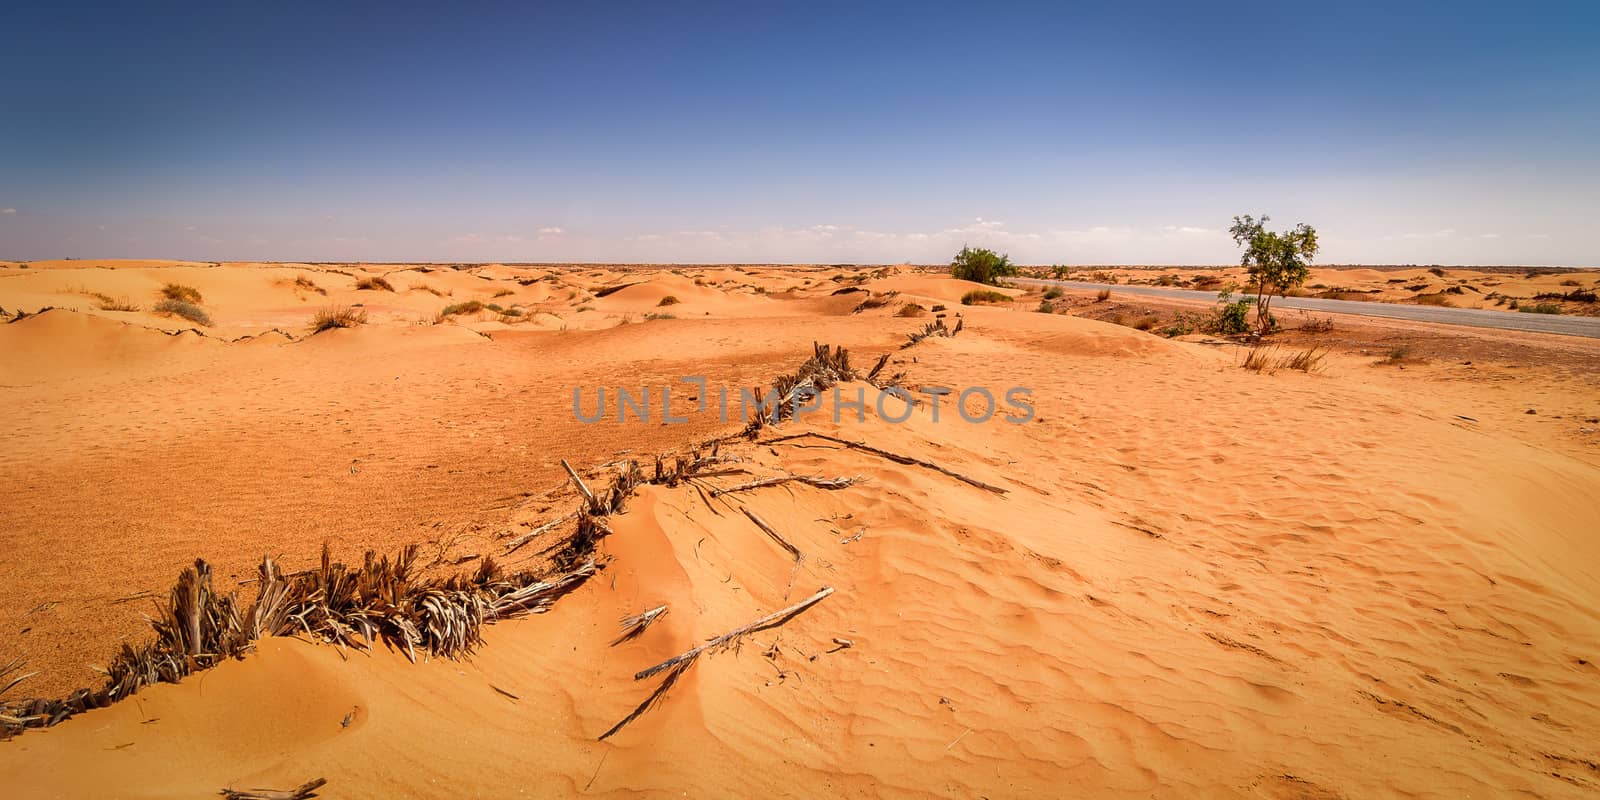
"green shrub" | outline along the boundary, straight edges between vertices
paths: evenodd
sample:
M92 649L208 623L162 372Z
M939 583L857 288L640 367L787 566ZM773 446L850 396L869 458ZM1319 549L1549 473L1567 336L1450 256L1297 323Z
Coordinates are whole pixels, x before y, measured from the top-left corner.
M1519 312L1524 313L1547 314L1558 315L1562 313L1560 306L1554 303L1540 303L1532 305L1524 305L1519 308Z
M1015 275L1017 270L1006 255L997 254L990 249L964 247L951 262L951 275L958 279L994 285L999 278Z
M1230 292L1223 291L1218 297L1218 306L1214 313L1213 327L1216 333L1224 335L1233 335L1245 333L1249 330L1248 314L1253 302L1248 298L1232 301Z
M460 303L452 304L445 307L441 312L441 316L447 316L471 314L476 314L484 310L485 305L479 301L475 300L471 300Z
M1037 313L1053 314L1055 311L1054 305L1048 300L1043 300L1036 309Z
M1058 287L1053 287L1044 292L1043 297L1046 300L1053 300L1063 297L1063 291Z

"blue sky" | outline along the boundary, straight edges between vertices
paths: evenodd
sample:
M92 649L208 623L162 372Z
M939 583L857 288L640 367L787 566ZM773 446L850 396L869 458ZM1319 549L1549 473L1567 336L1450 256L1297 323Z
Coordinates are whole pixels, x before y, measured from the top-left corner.
M1028 263L1225 263L1237 258L1223 231L1235 213L1267 213L1284 226L1310 221L1324 234L1324 263L1598 264L1600 250L1600 3L1464 3L760 3L508 5L314 4L14 4L0 13L8 54L0 90L0 258L135 257L226 260L943 262L964 242L997 247Z

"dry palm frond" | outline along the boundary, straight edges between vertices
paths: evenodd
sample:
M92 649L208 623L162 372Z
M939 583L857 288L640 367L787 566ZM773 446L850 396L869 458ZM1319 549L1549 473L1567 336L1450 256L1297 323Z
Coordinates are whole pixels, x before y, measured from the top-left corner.
M805 437L814 437L837 443L847 447L876 455L903 464L920 466L952 477L979 488L999 494L1005 494L1008 490L960 474L928 461L890 452L862 443L817 432L804 432L764 440L761 444L773 444Z
M793 374L781 376L774 381L771 391L764 395L758 395L764 399L742 433L751 439L764 427L793 417L802 400L819 393L839 383L854 380L858 377L849 364L848 350L814 342L814 355Z
M731 493L779 485L789 482L798 482L819 488L833 490L847 488L858 480L846 477L828 478L797 475L783 475L765 478L729 487L712 489L711 496L716 497Z
M803 561L804 557L801 551L782 536L766 522L748 508L741 508L742 512L765 533L784 549L791 554L797 563Z
M958 318L955 328L951 329L946 327L942 318L925 325L921 330L908 335L908 340L900 349L906 349L929 337L953 337L963 329L964 320Z
M316 790L327 784L325 778L317 778L291 790L256 789L244 790L223 789L218 793L229 800L306 800L317 797Z
M642 634L646 628L668 612L668 605L661 605L636 614L622 618L620 622L622 633L611 645L614 646L633 639Z
M544 524L508 543L503 555L508 555L535 539L576 516L578 512L574 512L562 516L556 519Z
M833 588L825 587L806 599L707 641L701 645L648 669L636 673L635 680L644 680L663 672L667 675L652 693L627 716L597 738L605 740L645 713L657 704L677 681L703 654L719 652L733 646L745 636L782 624L833 593Z

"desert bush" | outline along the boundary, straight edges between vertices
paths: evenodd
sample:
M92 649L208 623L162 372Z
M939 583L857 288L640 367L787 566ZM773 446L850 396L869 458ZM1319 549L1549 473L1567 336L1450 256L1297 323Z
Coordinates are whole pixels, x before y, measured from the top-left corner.
M521 317L525 314L521 308L513 307L504 309L503 313L501 311L503 317Z
M1593 290L1575 289L1565 293L1549 292L1542 292L1535 295L1536 300L1560 300L1578 303L1593 303L1600 301L1600 297Z
M311 326L313 334L337 328L348 328L367 323L367 314L364 308L344 306L323 308L317 311L312 318Z
M1445 277L1445 273L1443 269L1437 267L1433 267L1428 270L1429 273L1441 278Z
M1058 287L1052 287L1044 292L1043 297L1046 300L1052 300L1061 298L1064 294L1062 290Z
M1179 312L1173 322L1159 332L1163 337L1172 338L1192 334L1197 329L1197 320L1195 316L1185 312Z
M1108 301L1111 295L1111 290L1107 289L1102 289L1097 292L1094 302L1099 303Z
M918 303L912 302L906 302L895 313L895 317L910 318L919 317L926 313L926 309Z
M1443 292L1427 294L1419 294L1412 298L1413 302L1419 305L1443 307L1453 307L1453 305Z
M375 276L371 277L364 277L358 280L355 286L356 290L380 290L394 292L393 286L384 278L380 276Z
M174 283L166 283L159 292L163 297L169 300L198 305L203 302L201 293L196 288Z
M514 291L507 288L503 288L495 292L493 296L494 298L498 298L513 295Z
M1532 305L1524 305L1519 308L1519 312L1524 313L1547 314L1558 315L1562 313L1561 307L1558 304L1545 302Z
M95 299L100 310L115 311L136 311L140 310L139 306L131 302L125 297L113 298L106 294L99 292L82 292Z
M198 306L190 302L169 298L158 302L152 309L156 313L168 315L174 315L195 323L206 326L210 326L212 321L207 312Z
M964 294L961 299L962 305L971 305L987 303L999 303L1013 301L1012 297L996 291L988 290L973 290Z
M1218 305L1214 312L1210 327L1212 332L1224 335L1234 335L1244 333L1249 330L1248 313L1253 302L1247 297L1233 302L1230 292L1224 291L1218 294Z
M444 297L446 294L425 283L416 283L408 287L412 290L417 290L424 291L439 297Z
M576 308L575 312L579 313L592 311L595 309L591 306L587 305L583 305Z
M1334 320L1330 317L1309 317L1303 321L1298 329L1307 333L1326 333L1332 331L1334 327Z
M1048 300L1042 300L1036 310L1038 313L1053 314L1055 311L1054 305Z
M1006 255L998 254L991 250L964 246L951 262L951 275L958 279L987 284L996 284L999 278L1015 275L1017 270Z
M651 313L647 313L644 317L645 321L666 320L677 319L674 314L666 312L653 312Z
M490 311L498 313L502 313L506 310L498 304L492 302L483 305L483 308Z
M658 307L665 307L681 303L679 299L671 295L666 295L658 303Z
M1409 344L1400 344L1390 348L1382 359L1376 363L1387 365L1392 365L1401 364L1412 359L1412 350Z
M455 315L476 314L485 309L485 305L479 301L475 300L470 300L460 303L450 304L441 311L441 315L446 317Z

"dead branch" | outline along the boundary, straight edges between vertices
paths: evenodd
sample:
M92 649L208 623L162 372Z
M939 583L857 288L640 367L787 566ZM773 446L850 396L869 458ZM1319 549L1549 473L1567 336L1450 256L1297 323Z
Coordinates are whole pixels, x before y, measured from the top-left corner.
M578 512L571 512L541 526L509 543L502 555L510 554L535 539L576 516Z
M797 564L805 559L800 550L774 530L771 526L750 510L742 507L741 511L766 534L793 556Z
M852 485L856 479L841 477L830 479L810 476L794 475L785 475L765 478L725 488L715 488L710 495L716 497L735 492L746 491L778 485L789 482L799 482L819 488L831 490L843 489Z
M701 645L636 674L634 680L643 680L682 664L692 663L704 653L714 653L726 649L745 636L780 625L819 602L834 592L833 587L825 587L806 599L709 640Z
M960 474L928 461L890 452L859 442L836 437L818 432L810 431L776 437L760 442L762 444L774 444L805 437L814 437L837 443L847 447L869 453L903 464L920 466L952 477L979 488L999 494L1005 494L1008 490Z
M590 490L575 470L566 459L562 459L561 463L580 493L586 501L588 508L598 513L600 508L595 496Z
M317 797L316 790L326 784L326 778L317 778L291 790L256 789L244 790L223 789L218 793L229 800L306 800Z
M625 617L619 622L623 633L610 644L614 646L633 639L642 634L648 626L667 613L669 607L663 604L635 615Z

